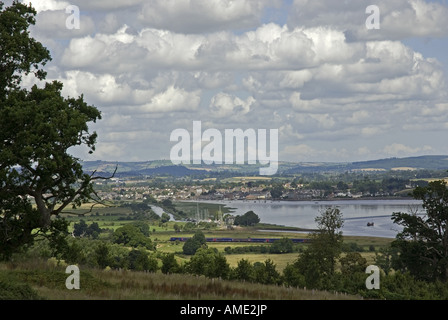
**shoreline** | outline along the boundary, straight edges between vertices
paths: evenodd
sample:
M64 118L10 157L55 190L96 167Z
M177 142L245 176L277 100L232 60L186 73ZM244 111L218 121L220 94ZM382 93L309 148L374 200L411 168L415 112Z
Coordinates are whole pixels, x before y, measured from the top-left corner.
M315 230L315 226L313 222L313 215L307 213L328 206L340 206L343 208L348 207L347 212L344 216L345 223L342 231L345 236L353 236L388 238L395 238L397 233L390 221L389 214L395 210L402 211L409 206L421 206L421 201L412 198L394 197L370 197L368 198L354 199L338 198L338 199L314 201L290 201L252 200L185 200L180 202L189 203L198 203L222 205L230 209L233 214L240 214L240 211L250 207L260 215L261 221L264 226L257 226L257 229L263 229L272 232L278 231L296 233L300 232L307 233L311 230ZM360 207L355 211L353 206L365 206L391 206L386 213L380 212L367 212L364 214L355 215ZM284 207L286 214L277 218L267 209L261 208L275 208L276 206L279 211L279 206ZM291 214L290 212L303 206L308 211L297 214ZM375 226L367 228L366 223L371 221L375 220ZM255 209L260 207L260 213ZM267 211L269 215L265 217L261 215L266 215ZM394 209L397 205L400 209Z
M379 200L377 201L386 200L412 200L419 201L411 197L361 197L357 198L349 197L339 197L337 198L325 198L303 199L173 199L173 201L186 202L200 202L204 201L208 202L211 201L215 202L224 201L258 202L271 202L269 203L276 202L314 202L337 201L348 201L371 200Z

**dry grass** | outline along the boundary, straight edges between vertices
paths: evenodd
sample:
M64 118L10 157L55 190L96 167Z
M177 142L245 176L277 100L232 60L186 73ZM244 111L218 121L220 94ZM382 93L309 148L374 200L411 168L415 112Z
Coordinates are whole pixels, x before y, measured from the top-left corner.
M196 276L181 274L166 275L159 272L157 273L88 269L81 268L80 283L81 288L77 290L68 290L65 286L65 280L68 276L65 272L65 268L35 261L11 265L0 265L0 274L20 282L28 283L43 299L54 300L184 300L350 300L357 299L357 297L347 295L279 286L258 284L207 278L202 276Z

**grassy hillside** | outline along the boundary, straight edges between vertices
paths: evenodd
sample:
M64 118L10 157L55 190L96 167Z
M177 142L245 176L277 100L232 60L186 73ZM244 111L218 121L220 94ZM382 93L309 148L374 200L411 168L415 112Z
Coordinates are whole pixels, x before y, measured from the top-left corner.
M373 168L389 170L404 168L415 169L420 169L439 170L448 169L448 156L440 155L442 156L421 156L417 157L397 158L392 158L369 161L357 162L352 163L348 166L352 169L358 169Z
M279 300L352 300L360 298L354 296L279 286L212 279L183 274L166 275L159 272L151 273L128 271L89 269L80 268L80 290L68 290L65 286L65 281L69 275L65 273L65 267L43 261L30 261L13 264L0 264L0 299L20 299L69 300L161 300Z

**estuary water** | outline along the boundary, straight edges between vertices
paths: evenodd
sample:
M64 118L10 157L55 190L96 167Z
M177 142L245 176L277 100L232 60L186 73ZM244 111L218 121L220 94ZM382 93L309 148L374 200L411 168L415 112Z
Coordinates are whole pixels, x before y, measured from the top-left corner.
M260 218L261 222L266 223L311 229L316 228L315 218L320 215L322 211L329 207L336 207L341 210L344 221L344 225L342 231L344 235L369 236L395 238L396 234L403 228L393 223L391 216L393 212L399 212L423 214L424 211L421 205L421 201L409 199L410 200L342 200L320 201L277 201L263 200L251 201L247 200L219 201L202 201L217 203L224 205L232 209L234 215L241 215L251 210L255 212ZM373 222L373 226L366 225Z

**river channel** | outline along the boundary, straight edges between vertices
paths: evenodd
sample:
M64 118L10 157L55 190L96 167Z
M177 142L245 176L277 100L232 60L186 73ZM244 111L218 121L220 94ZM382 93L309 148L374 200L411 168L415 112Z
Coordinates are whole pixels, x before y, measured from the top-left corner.
M232 209L232 215L241 215L250 210L254 211L260 218L261 222L266 223L311 229L316 228L315 218L324 210L329 206L339 208L342 213L344 224L342 231L344 235L369 236L393 238L402 228L391 220L391 216L393 212L399 212L423 214L424 212L420 201L408 199L410 200L343 200L321 201L272 201L268 200L246 201L241 200L225 201L202 201L217 203L224 205ZM367 224L373 222L373 225L369 226Z

